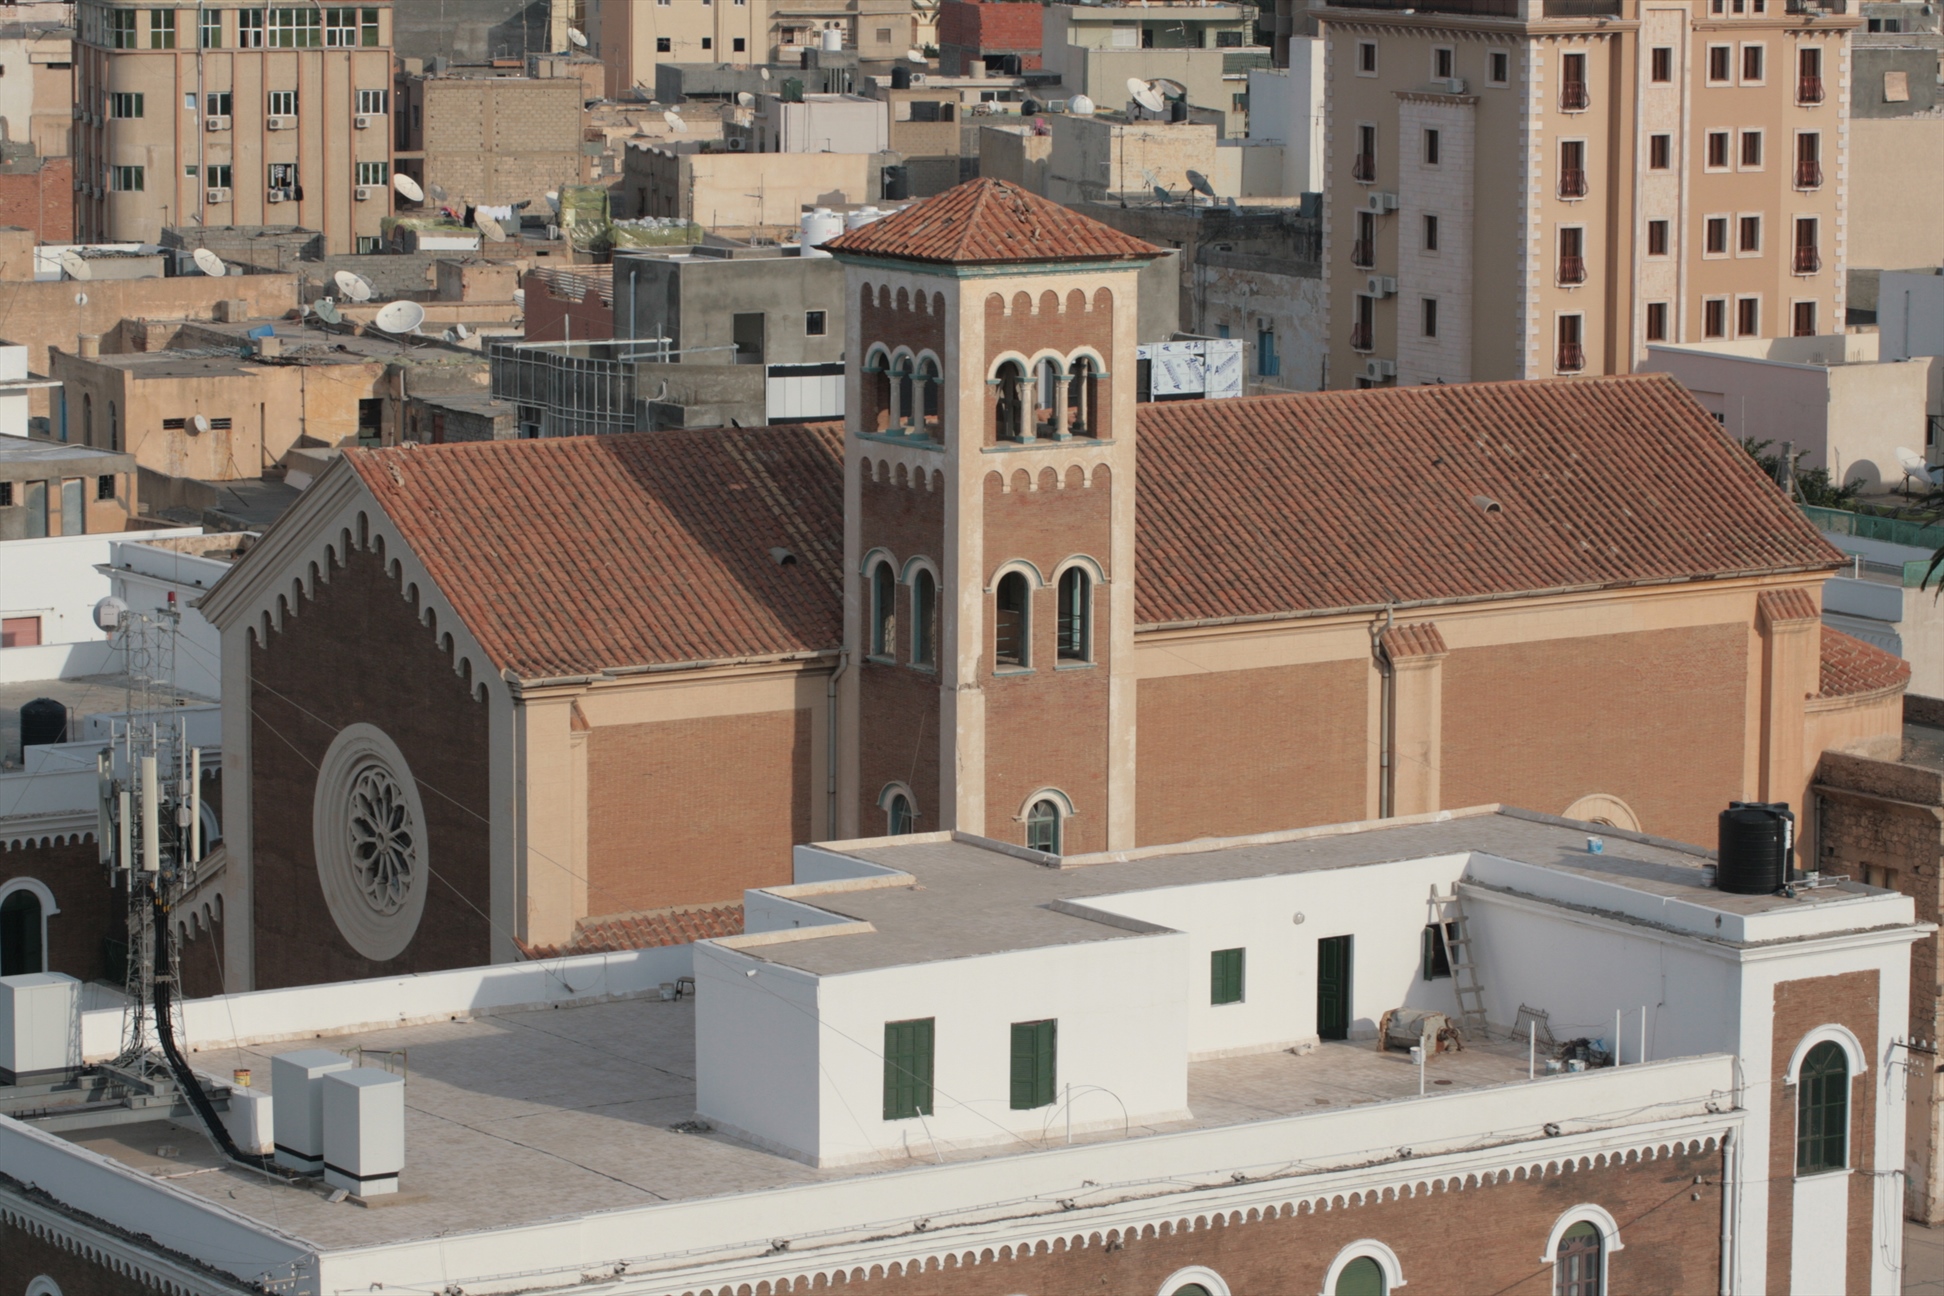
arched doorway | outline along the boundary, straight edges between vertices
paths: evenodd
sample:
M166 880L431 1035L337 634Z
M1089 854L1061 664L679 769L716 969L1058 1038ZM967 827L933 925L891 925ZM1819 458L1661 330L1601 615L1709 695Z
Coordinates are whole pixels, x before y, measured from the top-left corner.
M27 975L46 971L44 943L44 912L40 898L34 891L22 888L9 892L0 902L0 976Z

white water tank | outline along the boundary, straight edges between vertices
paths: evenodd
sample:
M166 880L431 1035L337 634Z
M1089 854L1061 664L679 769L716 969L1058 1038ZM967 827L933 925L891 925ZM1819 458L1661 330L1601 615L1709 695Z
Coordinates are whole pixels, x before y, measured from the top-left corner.
M843 220L846 231L857 229L885 218L892 213L873 206L867 206L845 214Z
M837 28L825 28L821 34L821 48L826 51L840 51L843 47L843 35L841 30Z
M844 232L845 224L843 217L828 208L820 207L810 212L802 214L800 221L800 256L805 257L829 257L828 253L820 250L822 244Z

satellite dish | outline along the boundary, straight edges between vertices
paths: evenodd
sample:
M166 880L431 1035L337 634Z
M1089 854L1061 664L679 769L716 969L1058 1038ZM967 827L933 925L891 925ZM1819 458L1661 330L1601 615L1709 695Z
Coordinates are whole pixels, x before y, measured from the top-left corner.
M197 248L192 255L192 259L205 275L213 277L223 277L227 272L227 267L217 254L206 248Z
M210 429L210 420L204 415L196 414L189 421L189 429L192 433L199 434L206 432Z
M419 184L408 175L401 172L393 174L392 181L393 188L400 196L412 202L422 202L425 195Z
M559 193L556 191L547 191L544 196L551 210L558 214L561 210L561 202Z
M442 331L441 335L441 340L448 344L454 344L457 340L456 335L452 329L447 329Z
M448 201L448 193L442 186L436 183L432 183L427 186L427 190L436 203L443 204Z
M494 217L482 211L475 210L474 225L489 242L504 242L508 238L505 230Z
M1153 188L1153 192L1156 200L1164 203L1171 200L1171 192L1166 188L1157 184Z
M1186 99L1188 93L1186 87L1182 83L1166 78L1157 78L1149 83L1149 88L1166 98Z
M1235 198L1231 196L1224 200L1227 212L1231 215L1240 215L1240 208Z
M1210 183L1204 175L1198 171L1191 169L1186 171L1186 176L1192 189L1196 192L1213 199L1217 197Z
M462 342L466 341L470 335L469 331L463 323L456 325L453 331L455 333L457 341Z
M762 81L767 82L771 80L771 76L770 69L766 66L759 68L759 76Z
M398 335L412 334L425 319L425 310L419 303L408 300L399 300L387 304L378 311L373 321L375 327L387 333Z
M1068 109L1070 114L1086 116L1092 114L1097 106L1089 96L1082 94L1072 97L1069 101Z
M526 294L524 289L514 289L513 298L516 305L523 308L526 300Z
M1132 97L1139 106L1148 111L1158 113L1165 111L1165 102L1159 94L1145 83L1140 83L1138 89L1132 90Z
M677 132L686 132L687 126L683 119L673 110L663 112L662 116L665 122L670 129Z
M570 26L566 31L568 41L575 49L587 49L589 42L584 33Z
M59 257L60 266L70 278L76 280L87 280L91 278L91 269L86 260L76 251L70 249L62 252Z
M756 102L755 97L751 92L743 91L737 94L736 98L739 105L743 107L752 107Z
M915 63L924 64L928 62L927 58L923 51L916 48L907 51L907 57L910 61Z
M101 599L94 605L92 613L94 622L100 630L111 633L118 628L128 613L128 605L120 598L111 595Z
M333 277L336 287L345 298L354 302L369 301L373 294L373 288L369 281L353 272L342 270L335 272Z
M327 297L316 302L313 309L317 317L326 324L338 324L343 318L335 302Z
M77 292L75 296L75 304L78 306L84 306L88 304L88 295L84 292Z

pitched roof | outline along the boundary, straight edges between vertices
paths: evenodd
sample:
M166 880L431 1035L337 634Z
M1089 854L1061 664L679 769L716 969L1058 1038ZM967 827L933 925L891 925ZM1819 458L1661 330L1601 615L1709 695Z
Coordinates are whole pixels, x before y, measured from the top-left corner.
M1672 377L1642 375L1593 379L1537 380L1143 405L1140 412L1140 493L1137 507L1138 623L1153 625L1504 597L1558 590L1628 586L1712 576L1835 569L1841 556Z
M521 951L529 960L605 952L613 952L691 943L696 940L743 934L744 914L741 903L716 906L691 906L590 917L578 920L570 940L555 946L529 946L520 942Z
M1849 634L1824 626L1821 632L1820 668L1820 696L1825 698L1854 696L1907 685L1911 674L1911 664L1897 656Z
M1008 182L980 177L906 207L891 216L848 232L822 245L826 251L944 264L983 264L1135 259L1158 256L1161 249Z
M345 458L402 534L497 668L529 679L597 672L606 668L778 655L828 649L841 642L841 431L833 424L716 429L347 451Z

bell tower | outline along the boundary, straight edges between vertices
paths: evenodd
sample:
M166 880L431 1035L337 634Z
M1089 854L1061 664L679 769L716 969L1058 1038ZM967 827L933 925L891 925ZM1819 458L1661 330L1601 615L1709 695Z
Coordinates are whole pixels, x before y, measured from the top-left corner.
M956 829L1067 855L1134 845L1134 699L1133 695L1136 279L1158 249L1005 182L976 179L823 245L846 264L847 319L845 636L849 652L841 693L840 831L857 836Z

